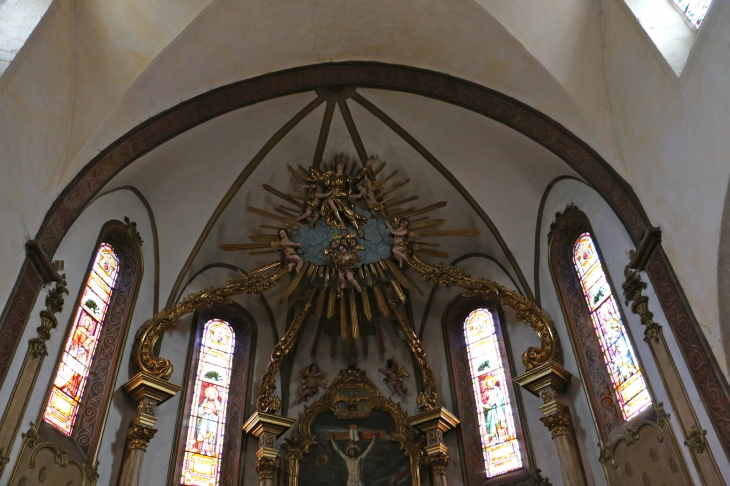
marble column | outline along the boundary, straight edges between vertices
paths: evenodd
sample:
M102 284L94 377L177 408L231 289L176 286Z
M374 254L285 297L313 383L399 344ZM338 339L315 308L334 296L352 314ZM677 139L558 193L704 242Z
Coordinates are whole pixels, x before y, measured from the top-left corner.
M524 375L514 378L518 384L544 401L540 408L544 415L540 420L550 430L560 465L564 486L586 486L587 482L580 455L575 438L569 408L559 401L560 394L566 390L572 375L554 360L527 371Z
M11 396L0 423L0 476L9 462L10 451L16 439L24 415L44 359L48 354L45 342L51 337L51 330L56 328L58 324L55 314L62 312L64 301L63 295L68 293L65 280L61 279L56 284L55 288L49 291L45 301L46 309L40 312L41 326L37 328L38 336L29 340L28 349L15 383Z
M254 463L254 467L259 475L259 486L274 486L280 461L278 455L279 449L276 445L276 439L287 430L288 430L295 421L294 419L257 411L249 418L243 426L243 431L259 439L259 448L256 454L257 459Z
M424 433L426 439L425 454L422 462L430 468L433 486L447 486L445 467L450 463L450 458L447 454L448 449L443 440L443 434L455 428L460 422L453 414L443 407L438 407L413 416L408 419L408 424ZM412 473L415 485L419 483L415 474L419 474L417 470Z
M122 389L128 396L138 403L137 413L130 423L127 433L127 449L123 461L120 477L119 486L139 486L144 456L148 444L158 430L153 427L157 419L155 417L157 406L173 397L180 391L180 387L162 379L146 373L140 372L123 385Z

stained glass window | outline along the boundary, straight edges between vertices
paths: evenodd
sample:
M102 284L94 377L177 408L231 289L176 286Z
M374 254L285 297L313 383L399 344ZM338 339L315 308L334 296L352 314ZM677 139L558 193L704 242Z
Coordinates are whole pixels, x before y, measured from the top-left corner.
M577 240L573 249L573 259L590 312L592 323L595 331L625 420L629 420L651 404L651 399L632 345L627 334L614 297L593 241L589 233L584 233Z
M66 435L70 435L77 415L101 330L119 270L119 260L113 248L105 243L99 247L74 318L74 323L64 349L44 415L45 420Z
M225 321L214 319L207 322L204 327L190 416L182 472L182 484L198 486L216 486L219 480L228 396L235 340L235 335L230 325Z
M463 324L468 358L477 410L478 420L487 477L493 477L520 468L522 464L519 444L517 440L508 387L493 316L488 309L480 308L470 313Z
M712 0L672 0L684 14L690 22L695 28L699 28L708 10Z

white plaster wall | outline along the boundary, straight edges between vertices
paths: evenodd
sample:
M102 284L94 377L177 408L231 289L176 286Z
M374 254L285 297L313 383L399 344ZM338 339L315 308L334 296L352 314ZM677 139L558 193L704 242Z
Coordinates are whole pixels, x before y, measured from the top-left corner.
M100 198L90 205L73 225L59 246L57 257L65 262L65 271L69 292L65 298L64 311L56 315L60 326L51 332L51 337L47 344L49 354L44 361L24 416L16 418L22 423L21 432L28 430L28 423L40 419L68 329L77 305L76 299L80 288L84 283L84 274L93 255L100 230L105 223L113 219L122 221L125 216L136 222L141 236L148 244L141 246L145 266L126 341L121 352L121 364L118 376L111 378L115 381L113 397L99 451L99 484L110 484L118 469L125 446L127 421L134 412L134 407L122 393L120 387L128 378L127 368L129 353L136 329L152 312L154 279L153 268L152 234L146 210L137 197L129 192L121 191ZM0 391L0 407L4 409L25 355L28 340L37 335L36 329L40 324L39 312L45 308L44 302L47 291L43 290L38 298L9 371L8 378ZM7 480L17 457L22 440L19 434L14 446L10 464L0 482ZM117 433L123 427L123 434Z
M663 229L662 242L697 318L723 371L728 374L719 326L717 275L719 239L724 199L730 172L727 155L730 151L730 139L727 134L730 123L730 86L727 82L730 55L730 4L719 1L713 3L690 54L687 65L678 81L666 75L652 55L653 44L644 41L636 22L627 22L628 11L617 3L623 0L604 0L603 24L606 34L606 58L609 87L620 137L631 172L630 180L653 224Z

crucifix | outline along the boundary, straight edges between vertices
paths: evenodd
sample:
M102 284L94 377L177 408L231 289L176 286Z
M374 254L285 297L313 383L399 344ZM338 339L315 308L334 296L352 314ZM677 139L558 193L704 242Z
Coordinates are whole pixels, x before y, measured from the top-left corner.
M349 432L336 432L324 435L325 440L329 438L335 451L345 462L348 473L348 477L347 486L363 486L361 478L362 463L367 456L371 451L375 443L378 438L384 439L386 436L385 431L366 431L358 432L356 424L350 424ZM364 440L371 439L370 443L361 455L357 441L361 439ZM344 453L338 447L334 440L349 440L349 444Z

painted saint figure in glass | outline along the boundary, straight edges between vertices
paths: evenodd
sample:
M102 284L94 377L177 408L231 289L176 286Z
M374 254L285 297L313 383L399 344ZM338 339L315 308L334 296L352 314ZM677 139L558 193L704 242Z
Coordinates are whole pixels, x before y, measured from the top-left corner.
M490 310L481 308L470 313L464 324L465 341L477 408L480 433L487 477L492 477L518 469L522 466L519 444L517 440L515 423L513 418L507 381L494 320Z
M573 260L589 309L591 318L624 419L629 420L651 404L651 398L627 333L594 243L589 233L584 233L578 238L573 249Z
M78 412L91 365L119 270L119 260L111 245L104 243L98 249L80 301L77 307L73 325L67 341L55 376L54 383L44 414L44 420L66 435L70 435Z
M214 319L207 322L204 326L197 369L193 399L190 408L190 416L182 472L182 484L198 486L215 486L219 482L226 414L235 341L235 335L229 324L221 320Z
M698 29L703 21L706 14L710 6L712 0L673 0L676 5L684 14L692 26L696 29Z

